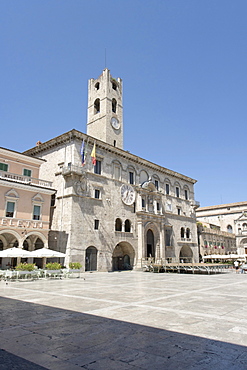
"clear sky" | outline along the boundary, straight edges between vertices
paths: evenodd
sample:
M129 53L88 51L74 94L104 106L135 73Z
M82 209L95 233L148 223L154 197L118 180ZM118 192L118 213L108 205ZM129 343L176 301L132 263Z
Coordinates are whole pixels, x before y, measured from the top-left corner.
M87 105L87 79L98 77L106 66L114 77L123 78L124 98L124 149L160 165L198 180L195 186L195 197L203 206L234 202L247 201L246 141L247 127L247 0L0 0L0 129L0 146L22 152L34 146L38 140L44 142L74 128L86 133Z

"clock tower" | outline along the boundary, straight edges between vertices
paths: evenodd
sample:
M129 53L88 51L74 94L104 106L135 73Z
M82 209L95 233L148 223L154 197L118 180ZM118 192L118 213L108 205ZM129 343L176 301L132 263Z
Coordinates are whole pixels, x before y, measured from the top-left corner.
M123 149L123 117L122 94L122 81L120 78L114 79L111 75L109 70L105 69L101 75L96 79L90 79L88 86L88 109L87 132L88 135L105 142L116 147Z

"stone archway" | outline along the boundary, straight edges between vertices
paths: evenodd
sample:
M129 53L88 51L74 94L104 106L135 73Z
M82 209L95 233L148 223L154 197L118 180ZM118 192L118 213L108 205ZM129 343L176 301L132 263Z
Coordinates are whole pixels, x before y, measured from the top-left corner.
M159 260L160 256L160 233L159 228L155 223L151 222L150 222L146 224L144 234L144 241L143 256L146 258L151 258L155 260Z
M240 250L238 251L240 255L241 254L247 254L247 238L243 238L240 243Z
M129 270L133 269L135 254L135 252L132 246L127 242L119 242L121 243L117 244L113 252L112 257L112 270L114 271Z
M16 232L13 230L3 230L0 232L1 248L3 250L14 247L19 247L20 243L20 235ZM3 268L10 267L15 267L17 264L17 258L15 257L9 258L11 257L7 258L2 258L0 262L0 266Z
M85 264L85 271L97 271L97 257L98 249L93 246L91 246L86 249Z
M190 247L191 246L183 246L180 251L179 260L181 262L187 263L191 263L193 260L193 253Z

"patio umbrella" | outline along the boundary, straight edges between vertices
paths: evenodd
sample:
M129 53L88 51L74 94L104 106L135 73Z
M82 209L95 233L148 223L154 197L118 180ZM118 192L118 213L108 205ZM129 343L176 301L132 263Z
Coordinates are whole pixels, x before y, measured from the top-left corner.
M15 247L11 247L13 248L10 248L0 251L0 257L4 258L11 257L9 258L14 258L18 257L25 258L32 257L31 252L29 252L21 248Z
M30 257L38 258L42 258L44 257L48 258L57 257L63 257L67 256L63 253L49 249L50 248L42 248L34 251L30 252Z

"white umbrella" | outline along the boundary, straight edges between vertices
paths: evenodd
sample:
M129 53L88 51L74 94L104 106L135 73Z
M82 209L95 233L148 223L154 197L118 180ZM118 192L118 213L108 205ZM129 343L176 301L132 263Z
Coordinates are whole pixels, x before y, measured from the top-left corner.
M11 248L10 248L0 251L0 257L5 258L9 257L14 258L18 257L25 258L32 257L31 252L29 252L23 249L15 247Z
M59 257L63 257L67 256L63 253L49 249L50 248L43 248L30 252L30 257L39 258L48 257L46 258Z

